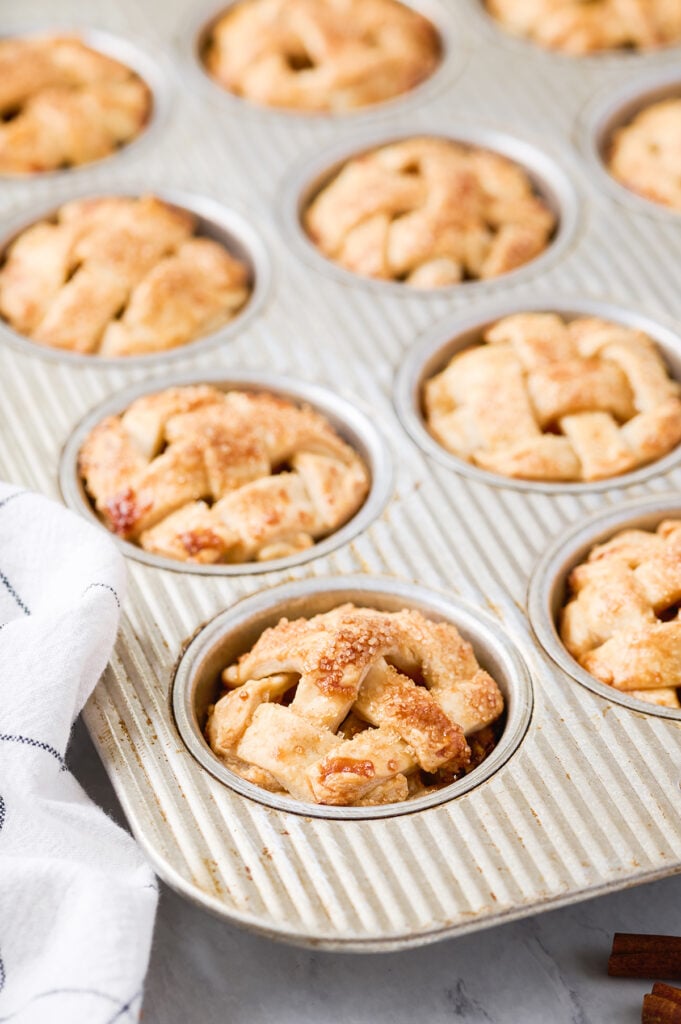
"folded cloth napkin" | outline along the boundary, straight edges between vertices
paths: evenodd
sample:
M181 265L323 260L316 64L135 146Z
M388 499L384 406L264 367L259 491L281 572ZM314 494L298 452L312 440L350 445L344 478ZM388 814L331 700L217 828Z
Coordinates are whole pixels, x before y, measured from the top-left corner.
M125 583L124 563L108 536L45 497L0 484L0 1023L33 1024L128 1024L139 1017L157 899L155 879L134 841L91 802L65 766L65 753L71 726L107 664L116 634Z

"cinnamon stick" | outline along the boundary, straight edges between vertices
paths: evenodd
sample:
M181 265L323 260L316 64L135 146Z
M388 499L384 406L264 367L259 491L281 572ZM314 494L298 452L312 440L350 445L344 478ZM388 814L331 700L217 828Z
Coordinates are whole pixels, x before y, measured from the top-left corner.
M680 1006L681 1008L681 989L660 982L656 982L652 988L652 994L659 997L666 999Z
M672 1001L653 994L644 995L641 1020L642 1024L681 1024L681 1004Z
M608 975L616 977L640 978L659 979L681 979L681 937L657 935L644 935L621 933L615 933L612 949L608 964Z

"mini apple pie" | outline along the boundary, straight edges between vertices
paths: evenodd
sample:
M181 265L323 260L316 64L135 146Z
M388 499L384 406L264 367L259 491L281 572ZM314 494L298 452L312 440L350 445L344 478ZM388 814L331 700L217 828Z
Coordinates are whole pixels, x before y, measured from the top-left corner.
M560 635L567 649L585 670L602 682L643 701L670 708L681 708L681 620L678 613L681 600L681 519L661 522L656 532L634 529L619 532L607 542L592 549L586 561L573 569L568 581L568 599L560 617Z
M326 613L290 621L285 618L262 634L251 650L222 672L226 692L210 710L205 731L211 747L230 769L256 785L308 802L349 806L398 802L449 784L476 767L495 747L505 702L496 682L479 665L471 646L450 622L433 622L414 609L390 613L345 603Z
M414 137L380 147L350 159L312 200L303 215L305 230L324 255L349 271L377 279L400 281L417 288L438 288L473 279L490 279L518 268L546 250L556 225L556 216L535 193L525 170L497 153L436 137Z
M432 74L440 59L440 39L432 24L423 16L396 0L245 0L232 6L212 27L203 58L210 75L226 89L258 104L311 112L345 112L389 100L414 88Z
M249 268L214 239L196 236L197 222L193 214L150 195L139 198L112 196L76 200L63 205L53 219L40 221L21 233L9 247L0 274L0 314L15 330L40 344L69 351L111 357L139 355L170 350L220 328L244 306L252 288Z
M485 0L490 13L512 34L527 38L547 48L575 55L581 55L614 50L649 50L681 41L681 4L676 0Z
M631 122L615 132L607 161L608 170L622 185L650 200L681 211L681 96L652 104L639 112ZM679 8L681 16L681 2Z
M356 451L342 440L321 413L266 392L224 391L206 384L171 388L136 399L121 416L109 416L93 429L79 453L79 473L103 523L115 534L154 554L181 561L204 563L236 563L285 557L303 551L344 524L361 507L369 488L369 472Z
M85 164L107 156L139 135L148 121L152 106L151 92L140 76L121 63L89 47L77 36L65 35L26 36L0 39L0 174L32 174Z
M483 332L482 341L454 355L444 370L426 382L423 395L425 418L431 434L451 453L489 471L511 477L544 481L591 481L617 476L660 458L681 442L681 388L670 376L652 339L642 332L593 317L578 317L568 322L553 313L519 313L501 319Z

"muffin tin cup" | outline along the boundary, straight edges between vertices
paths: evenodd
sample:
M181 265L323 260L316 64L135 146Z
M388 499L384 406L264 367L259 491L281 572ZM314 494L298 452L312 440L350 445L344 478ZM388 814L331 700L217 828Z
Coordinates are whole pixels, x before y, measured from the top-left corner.
M411 90L384 101L344 112L322 111L308 111L260 104L231 92L216 81L210 74L203 63L202 54L211 31L223 14L243 0L234 0L217 6L214 0L198 14L193 13L184 28L183 64L189 79L204 96L222 104L227 115L253 117L265 120L273 118L288 118L294 122L303 120L313 124L332 126L347 121L356 121L402 113L425 102L454 80L463 69L469 53L461 18L455 19L445 6L444 0L399 0L403 5L417 11L432 23L439 34L442 52L440 61L432 74Z
M678 64L632 80L615 90L610 86L599 93L582 114L580 133L580 143L595 184L607 195L628 206L633 210L659 218L677 220L681 223L681 211L650 199L630 189L615 178L609 171L607 165L608 150L614 134L617 130L627 125L644 109L654 103L671 98L681 98L681 71Z
M214 777L244 797L276 809L316 818L352 820L383 818L416 813L458 798L492 777L516 751L527 730L532 715L533 697L530 676L520 655L495 621L460 600L396 579L366 576L307 579L285 584L246 598L217 616L195 635L178 661L173 681L172 700L176 726L191 755ZM220 693L219 671L249 649L265 629L276 624L280 618L312 617L347 602L391 612L413 607L434 620L452 622L471 643L481 664L494 677L504 695L507 716L503 732L496 747L480 765L465 777L434 793L393 804L368 807L340 807L307 803L267 791L246 781L228 769L213 752L202 734L208 708Z
M481 468L451 453L432 436L427 427L422 409L422 393L424 382L445 368L452 356L477 342L486 328L507 315L525 312L554 312L570 319L585 315L601 317L622 325L643 331L652 337L659 348L674 378L681 383L681 337L670 328L644 315L605 301L560 297L549 294L542 299L514 299L477 306L475 314L454 314L425 334L419 345L408 354L396 377L394 396L395 407L402 424L418 446L432 458L445 467L494 487L549 494L583 494L637 484L670 470L681 462L681 445L656 461L624 474L592 482L546 482L505 477Z
M582 55L568 53L559 49L551 49L542 45L530 38L515 34L510 31L487 10L484 0L464 0L464 5L469 16L478 24L480 32L487 43L498 44L526 58L535 55L538 60L553 64L557 61L563 66L586 67L590 70L602 69L607 72L617 68L630 71L636 67L648 67L681 54L681 41L673 42L655 49L635 51L627 49L598 51Z
M38 25L28 24L0 33L0 38L10 38L58 33L76 35L89 47L123 64L138 75L147 86L151 94L151 108L147 122L137 136L105 156L83 164L30 174L0 172L0 184L8 187L13 183L29 184L34 182L70 180L115 159L118 166L132 158L143 157L149 146L154 143L166 120L171 104L169 80L162 66L163 58L152 57L148 52L126 38L102 30L64 23L56 19Z
M657 717L681 722L681 710L656 706L634 698L627 693L601 682L583 668L570 654L560 638L556 623L567 594L567 580L571 570L584 561L593 547L606 541L618 532L627 529L640 529L652 531L665 519L681 517L681 494L668 493L629 501L605 512L601 512L589 517L562 536L546 551L535 567L528 590L528 614L537 640L546 653L568 676L600 697L634 711Z
M519 282L546 270L564 254L575 236L579 220L579 200L567 175L550 156L529 142L496 130L465 125L447 127L416 124L410 128L370 130L355 134L343 143L301 161L283 181L280 211L281 229L287 243L302 260L339 282L372 290L379 293L405 298L436 299L454 295L469 296L474 292L496 290ZM553 237L540 255L514 270L491 279L466 281L453 285L430 289L416 288L403 283L372 278L345 269L323 254L304 230L302 219L305 210L314 198L335 176L347 161L385 145L424 135L492 151L518 164L527 174L538 196L545 201L557 217L557 226Z
M146 565L181 573L208 576L244 576L285 570L327 555L359 534L381 513L391 493L393 474L389 450L382 436L363 412L332 392L318 386L276 375L219 371L194 373L182 374L149 380L118 392L94 408L76 427L63 448L59 472L60 489L66 504L104 529L86 492L78 471L78 454L89 432L107 416L120 414L138 397L160 391L170 387L197 384L211 384L224 390L266 391L297 403L306 403L325 416L334 428L362 457L372 479L367 498L351 519L333 533L296 555L264 561L227 564L204 564L180 561L148 552L128 541L110 534L123 554Z
M24 231L39 221L55 217L61 206L70 201L97 197L118 196L137 197L149 194L197 216L197 236L211 238L223 244L229 252L243 260L250 269L252 289L249 299L231 320L218 329L172 349L138 355L114 357L72 352L42 344L18 332L0 316L0 340L28 354L52 361L65 362L73 366L129 368L151 367L171 361L190 357L227 342L241 332L262 309L271 287L272 271L268 252L259 234L242 215L213 199L176 190L112 187L64 193L58 203L53 202L39 210L15 218L7 227L0 241L0 266L11 243Z

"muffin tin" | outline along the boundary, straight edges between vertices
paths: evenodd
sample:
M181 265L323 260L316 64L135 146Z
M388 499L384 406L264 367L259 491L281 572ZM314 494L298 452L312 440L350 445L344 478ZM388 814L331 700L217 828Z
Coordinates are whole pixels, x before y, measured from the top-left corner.
M187 346L173 354L178 376L227 382L273 374L331 390L370 419L389 445L395 473L389 500L354 536L289 568L265 566L259 575L174 571L130 557L127 608L111 662L85 710L85 719L136 835L161 876L187 897L233 922L280 939L327 949L369 951L421 944L678 871L681 867L678 819L681 737L679 722L653 711L625 706L611 693L579 685L534 635L527 612L527 584L543 552L592 513L618 511L625 501L645 497L653 505L681 485L676 458L598 486L522 488L504 479L486 479L428 457L406 432L393 404L394 376L426 336L484 320L492 304L554 308L559 299L578 311L594 300L627 307L674 344L681 304L672 268L681 262L678 216L663 213L650 217L616 200L579 147L592 94L618 96L637 67L672 73L675 53L582 60L548 54L485 26L468 3L448 6L448 44L461 72L371 112L373 134L388 139L409 131L519 140L544 156L572 196L570 236L522 273L430 294L368 286L305 258L289 224L306 186L327 169L337 148L347 153L368 144L353 115L343 119L260 111L241 101L208 100L189 67L186 0L123 0L116 5L63 0L61 18L101 25L156 57L165 79L151 84L169 110L149 146L134 144L115 157L73 172L84 191L189 191L237 212L263 240L274 272L267 299L226 338ZM484 634L530 676L512 755L472 772L466 792L453 792L435 806L357 820L270 806L214 777L182 738L172 708L173 679L182 680L192 656L214 633L199 633L205 622L238 623L242 614L276 599L276 586L323 594L330 577L340 578L348 592L389 592L405 601L466 610L472 639ZM5 444L0 447L0 476L59 498L60 453L83 418L102 403L120 408L129 389L163 386L162 364L45 358L34 344L10 345L3 334L0 349ZM32 220L39 205L56 206L75 192L68 174L3 182L0 211L3 235L16 218ZM45 0L25 0L16 29L47 29L51 12Z

